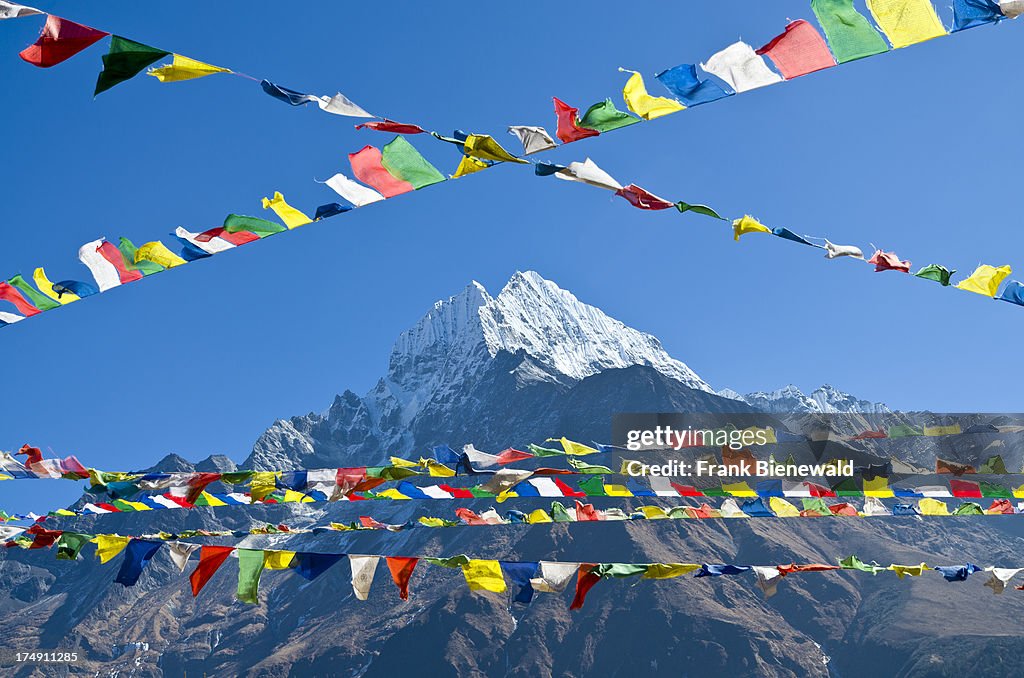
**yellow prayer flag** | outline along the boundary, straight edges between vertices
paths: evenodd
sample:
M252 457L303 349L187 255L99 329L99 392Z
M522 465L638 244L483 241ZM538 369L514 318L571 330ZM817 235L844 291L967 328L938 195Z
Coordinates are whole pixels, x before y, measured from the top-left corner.
M200 497L206 502L205 505L210 506L218 507L227 505L227 503L221 500L213 495L205 491L201 491Z
M867 0L867 5L879 26L896 49L946 35L947 32L936 13L930 0Z
M769 501L770 509L779 517L787 518L792 517L800 517L800 510L790 502L780 497L771 497Z
M275 192L272 199L262 198L262 205L264 209L272 209L279 218L283 221L287 228L292 229L311 223L312 221L306 214L288 204L280 192Z
M488 164L482 161L467 155L464 155L455 173L451 178L458 178L488 168Z
M171 251L161 241L152 241L144 244L137 249L135 257L135 263L142 261L150 261L159 265L165 268L171 268L188 263L184 259Z
M284 494L283 503L310 503L314 501L310 496L302 492L286 489Z
M552 523L553 521L549 514L543 509L536 509L527 516L526 522L529 524Z
M670 563L656 563L649 565L642 578L647 579L668 579L682 576L701 568L700 564Z
M607 496L622 497L631 497L635 495L624 485L604 484L603 488Z
M895 496L889 485L888 478L879 476L869 479L865 478L863 481L864 496L880 497L882 498Z
M735 497L757 497L756 492L744 481L734 483L722 483L722 490Z
M424 461L430 476L437 477L452 477L456 476L456 472L449 467L435 460L429 459Z
M418 522L426 527L435 528L442 527L446 527L444 519L433 517L424 517L419 517Z
M409 500L409 497L400 493L397 489L390 488L376 494L378 497L382 497L390 499L399 500Z
M598 450L583 444L571 441L564 437L556 442L560 442L566 455L582 456L597 453ZM548 439L548 442L555 442L557 439Z
M97 546L96 554L101 563L106 563L116 556L127 546L131 539L130 537L115 535L96 535L92 540Z
M941 515L951 515L946 504L947 503L931 498L923 498L918 503L918 507L922 515L936 516Z
M765 226L749 215L747 215L742 218L733 221L734 237L734 241L739 241L741 236L750 233L772 233L771 229Z
M668 519L669 516L666 514L664 510L656 506L642 506L640 509L647 519L655 520L656 519Z
M136 511L146 511L153 510L151 507L143 503L139 502L130 501L122 499L122 501Z
M623 97L629 110L635 113L645 120L650 120L686 109L684 105L673 99L662 97L655 97L648 94L643 78L640 73L619 68L620 71L632 73L625 85L623 91Z
M250 484L250 494L253 500L261 500L276 489L277 472L260 471L254 472Z
M295 556L296 552L292 551L274 551L264 550L264 569L277 570L289 569L292 561Z
M204 63L190 58L175 54L171 64L148 70L148 75L155 77L161 82L175 82L199 78L218 73L232 73L229 69L219 67Z
M528 161L515 157L504 149L493 137L486 135L471 134L467 138L464 143L465 152L469 155L484 160L489 160L501 162L511 162L523 164L528 164Z
M890 565L888 569L895 572L901 579L905 576L921 576L923 572L927 567L925 563L921 563L920 565L914 566L895 565L895 564Z
M1022 485L1012 490L1013 498L1024 499L1024 485Z
M47 277L43 268L39 267L34 270L33 275L34 282L41 292L50 298L62 304L67 304L79 300L78 296L70 292L66 292L60 295L53 291L53 284Z
M924 435L934 437L948 435L953 435L962 433L962 430L959 424L952 424L954 425L940 426L924 426L923 431Z
M496 495L495 500L498 503L502 503L510 498L516 498L520 495L514 491L510 490L504 490Z
M497 593L504 593L507 589L499 561L495 560L470 560L461 566L468 585L471 591L485 590Z
M989 265L980 265L972 275L956 284L956 288L990 297L994 297L1001 282L1012 273L1012 269L1008 264L997 268Z
M418 463L392 456L391 455L390 460L391 465L402 468L415 468L421 465Z

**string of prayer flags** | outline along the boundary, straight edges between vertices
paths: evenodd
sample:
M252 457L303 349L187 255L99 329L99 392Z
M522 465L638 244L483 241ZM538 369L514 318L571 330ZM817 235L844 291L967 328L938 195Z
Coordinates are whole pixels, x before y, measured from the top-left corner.
M4 0L0 0L0 20L24 17L27 16L44 14L42 11L31 7L18 4Z
M113 35L108 53L102 57L103 69L99 74L94 92L94 96L134 77L144 69L171 53L151 47L120 36Z
M855 9L853 0L811 0L811 7L823 29L832 52L837 62L841 64L888 51L889 48L884 39L865 17Z
M557 122L556 137L564 143L570 143L586 138L600 135L597 130L580 127L578 123L578 109L570 106L557 98L553 98Z
M555 143L548 133L543 127L531 126L509 126L508 132L517 137L523 146L523 155L529 155L551 149L556 147Z
M786 26L784 32L756 51L756 54L768 56L785 79L790 80L811 73L836 66L836 62L825 41L813 26L805 20L796 20Z
M48 15L40 36L37 41L20 52L19 56L25 61L38 67L47 68L59 64L82 51L109 34L109 33L86 26L52 15Z
M996 267L989 265L980 265L968 278L961 281L955 285L956 288L989 297L994 297L1002 281L1013 272L1011 267L1007 265Z
M737 93L752 90L782 81L782 77L771 70L765 62L763 57L757 54L751 46L741 41L739 41L709 57L707 63L700 64L705 71L722 79Z
M868 259L868 263L875 265L875 271L880 272L888 270L909 273L911 265L910 261L902 261L894 252L885 252L877 249L870 259Z
M647 91L642 75L636 71L620 68L619 71L631 73L623 89L623 97L629 110L638 115L645 120L652 120L665 115L684 110L685 106L672 99L652 96ZM582 127L586 125L581 121Z
M162 83L185 81L220 73L233 73L230 69L212 65L177 54L173 54L172 62L173 63L149 70L147 74L156 78Z
M895 48L901 48L948 34L932 6L931 0L866 0L867 6L879 26Z

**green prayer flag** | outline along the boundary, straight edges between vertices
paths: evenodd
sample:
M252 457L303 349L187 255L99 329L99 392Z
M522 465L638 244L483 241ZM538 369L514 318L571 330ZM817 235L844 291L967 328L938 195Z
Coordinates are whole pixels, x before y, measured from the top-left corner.
M559 501L553 501L551 507L551 514L554 522L573 522L565 507Z
M612 100L610 98L591 106L577 124L583 128L595 130L599 132L605 132L617 129L640 122L640 118L635 117L617 109Z
M684 213L690 211L706 216L721 220L725 220L713 208L700 204L689 204L680 200L675 206L680 213Z
M601 563L591 571L602 578L622 578L636 576L644 574L648 569L648 565L640 564L614 563Z
M470 561L469 557L463 554L447 558L424 558L429 564L455 569L459 568L463 565L468 564Z
M410 183L416 190L445 180L444 176L432 165L402 136L397 137L383 147L381 164L390 174L399 179Z
M830 47L838 63L843 63L888 51L888 45L882 36L871 24L868 19L857 11L852 0L812 0L811 7L823 29Z
M79 554L84 545L93 539L93 535L68 532L63 532L58 539L57 544L57 553L56 558L59 560L77 560Z
M940 283L943 286L948 286L952 275L957 272L954 270L949 270L940 265L932 264L922 268L913 275L917 277L930 280Z
M888 438L896 438L918 436L923 436L922 428L911 425L901 425L903 424L890 427L888 431Z
M608 496L604 488L604 476L595 476L589 478L583 479L578 482L579 490L585 492L588 497L601 496Z
M220 482L233 485L248 482L252 477L254 473L253 471L239 471L233 472L222 473L219 479Z
M254 217L241 215L230 214L225 220L223 225L226 231L232 233L246 231L253 233L262 238L287 230L285 226L277 223Z
M829 516L833 515L827 504L819 497L813 498L803 498L802 501L804 511L815 511L820 513L824 516Z
M590 464L570 457L568 459L568 463L579 472L583 474L611 474L612 471L609 467L605 466Z
M862 489L854 478L844 478L843 480L833 487L833 489L837 496L862 496L863 492Z
M670 519L686 519L690 517L686 510L686 507L682 506L677 506L672 508L667 512Z
M116 35L111 40L109 52L102 57L104 67L98 77L95 89L94 96L132 78L148 66L171 54Z
M532 443L528 444L528 448L533 455L537 457L542 457L561 456L566 455L564 451L559 449L545 448Z
M479 486L472 486L474 487L468 488L472 494L474 498L491 498L496 497L496 494L483 489Z
M146 276L165 271L164 267L152 261L144 260L136 263L135 260L137 248L128 238L121 237L118 248L124 259L126 267L130 270L138 270Z
M1013 498L1013 493L1009 488L980 480L979 485L982 496L986 498Z
M238 556L239 570L237 593L237 597L241 602L257 603L258 597L258 588L261 575L264 568L264 550L244 549L240 548L236 550Z
M369 468L368 471L368 477L378 477L387 480L400 480L412 476L423 475L408 468L393 466L388 466L380 468L378 475L374 476L369 476Z
M30 302L42 311L46 311L60 306L60 303L44 295L27 283L21 274L14 276L7 281L10 285L18 290Z
M977 472L980 474L1008 474L1005 464L1000 455L994 455L978 468Z
M847 558L838 561L839 565L844 569L849 569L872 573L875 574L886 569L873 561L869 564L862 562L856 556L852 555Z
M984 515L984 511L981 505L974 502L964 502L953 511L953 515L961 516L964 515Z

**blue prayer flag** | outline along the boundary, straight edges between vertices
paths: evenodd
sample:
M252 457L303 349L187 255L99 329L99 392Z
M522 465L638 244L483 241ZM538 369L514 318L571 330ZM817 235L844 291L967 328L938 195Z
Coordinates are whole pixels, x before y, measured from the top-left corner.
M132 539L125 549L125 557L115 581L125 586L135 586L142 571L162 544L161 542Z
M655 77L684 104L690 107L717 100L732 95L711 79L701 81L698 77L695 65L691 64L683 64L664 71Z

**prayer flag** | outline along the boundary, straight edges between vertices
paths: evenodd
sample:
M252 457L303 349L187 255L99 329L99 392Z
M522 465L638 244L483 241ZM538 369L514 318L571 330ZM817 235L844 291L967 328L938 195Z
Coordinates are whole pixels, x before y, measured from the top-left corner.
M956 270L949 270L940 265L932 264L922 268L913 275L913 276L934 281L943 286L949 286L952 274L956 273Z
M954 32L990 23L1001 21L1004 17L996 0L953 0L954 22Z
M708 72L717 76L729 84L735 92L739 93L773 84L783 80L780 76L769 69L763 58L756 53L751 46L740 40L710 57L707 63L700 65Z
M294 554L294 563L296 572L304 578L311 581L325 572L325 571L345 557L343 554L308 553L302 552Z
M586 129L579 126L577 119L578 109L570 106L557 98L553 98L557 122L556 136L564 143L570 143L588 137L598 136L601 133L592 129Z
M228 214L223 224L223 230L227 232L217 236L226 239L232 234L245 233L254 234L260 239L287 230L285 226L263 219L244 215ZM241 243L235 242L236 245Z
M682 201L675 203L675 206L680 213L685 213L689 211L692 211L699 214L721 220L726 220L715 211L715 210L708 206L700 204L691 204Z
M631 184L617 191L616 194L628 200L634 207L647 210L657 210L668 209L676 206L675 204L652 194L644 189L633 184Z
M1024 284L1017 281L1010 281L997 299L1024 306Z
M0 300L6 301L14 305L18 311L26 316L32 316L41 312L39 308L30 303L24 296L7 281L0 282Z
M397 178L386 170L382 164L382 155L380 150L372 146L367 146L353 154L349 154L349 158L353 172L357 179L371 186L387 199L391 197L416 190L410 182Z
M512 597L513 602L528 604L532 601L534 590L531 581L540 572L540 564L536 562L510 562L500 561L500 567L512 584L518 587L516 594Z
M87 243L79 249L79 260L89 268L101 292L126 283L141 279L144 275L139 271L129 270L125 265L123 257L118 249L108 242L101 238Z
M126 238L122 237L119 241L118 250L121 252L123 260L129 270L139 271L144 275L150 275L164 271L165 267L157 264L151 261L144 260L137 262L136 257L138 249L133 242Z
M870 259L868 259L868 263L876 265L875 271L880 272L888 270L892 270L900 272L909 273L911 262L908 260L902 262L894 252L885 252L877 249Z
M232 73L229 69L218 67L176 54L174 54L171 64L148 70L147 74L156 78L161 82L176 82L199 78L218 73Z
M196 568L190 575L190 580L194 598L199 593L213 575L227 559L235 549L234 547L205 545L201 547L199 562Z
M572 602L570 606L570 610L574 610L581 609L584 605L586 596L596 583L601 580L601 576L594 571L599 567L595 564L580 564L577 571L577 582L575 594Z
M353 590L357 599L362 600L367 600L374 576L375 571L381 556L350 555L349 560L351 568L351 578Z
M572 563L540 561L540 576L531 580L531 584L537 592L560 593L564 591L580 566L580 563Z
M93 535L82 534L64 531L57 540L57 553L56 558L59 560L77 560L80 552L84 545L93 540Z
M583 163L577 162L570 163L566 168L555 173L555 177L563 180L576 181L607 190L616 191L622 190L623 186L599 167L588 158Z
M496 560L470 560L461 567L470 591L477 591L484 590L499 593L504 593L508 589L502 573L501 564Z
M20 52L19 56L25 61L33 65L45 68L54 66L75 55L109 34L53 15L48 15L40 36L37 41Z
M257 603L259 583L264 566L265 556L263 550L239 548L237 551L239 568L238 583L236 595L239 601L250 603Z
M650 120L679 111L684 110L685 106L672 99L652 96L647 92L642 75L638 72L620 68L620 72L627 72L631 73L623 89L623 97L629 110L635 113L645 120Z
M43 12L37 9L31 7L25 6L4 0L0 0L0 20L24 17L27 16L44 14Z
M161 241L153 241L144 244L137 249L134 259L134 263L139 266L147 262L154 264L164 269L172 268L187 263L184 259L170 251Z
M465 152L469 155L480 159L498 162L510 162L524 164L528 164L528 162L514 156L507 151L492 137L488 135L471 134L467 138L464 143Z
M280 192L275 192L272 199L262 198L262 205L264 209L272 209L278 217L284 222L288 229L292 229L312 222L309 217L297 209L288 204Z
M128 544L131 540L131 537L115 535L97 535L93 540L97 545L96 554L102 564L105 564L121 552Z
M866 4L878 24L895 48L901 48L948 34L932 6L931 0L866 0Z
M322 219L328 218L352 210L352 205L342 205L336 202L318 206L315 212L314 221L318 221Z
M826 258L831 259L848 256L854 258L863 259L863 254L861 249L855 246L849 245L836 245L825 239Z
M144 69L170 53L116 35L112 37L108 53L102 57L104 67L98 77L94 92L94 96L134 77Z
M772 233L771 229L765 226L749 215L747 215L742 218L733 221L734 241L739 241L741 236L750 233Z
M518 138L523 146L523 151L524 155L528 155L542 151L551 149L556 147L555 143L548 133L543 127L533 126L510 126L507 131Z
M772 234L778 237L802 244L814 247L822 247L809 241L803 236L797 234L783 227L777 227L772 229Z
M162 545L162 542L137 539L131 539L125 550L125 557L114 582L127 586L135 586L142 571Z
M1015 18L1024 13L1024 0L998 0L999 4L1000 10L1007 18Z
M266 80L260 82L261 87L265 93L285 103L295 106L303 105L309 103L320 103L320 97L310 94L306 94L276 85Z
M58 295L54 288L54 284L48 278L43 268L39 267L34 270L33 275L33 280L40 291L47 296L61 304L71 303L80 299L77 295L70 293L66 293L63 295Z
M350 117L358 117L369 118L376 117L359 106L339 92L332 97L320 96L318 104L320 109L328 113Z
M409 183L417 190L445 180L445 176L432 165L402 136L397 137L383 147L381 162L382 166L392 175L398 179Z
M354 129L358 130L366 128L376 131L387 132L398 134L415 134L426 133L426 130L417 125L413 124L400 123L385 119L380 121L373 121L356 125Z
M813 26L805 20L797 20L786 26L784 33L778 36L757 51L757 55L767 55L787 80L835 66L836 62L825 41Z
M325 182L328 186L343 198L357 207L362 206L385 199L385 197L376 191L347 178L344 174L337 173Z
M728 92L717 83L708 79L702 81L698 78L695 64L683 64L659 73L656 77L667 89L687 106L691 107L710 102L732 95L732 92Z
M584 128L595 130L599 132L607 132L640 122L640 119L617 109L609 97L603 101L595 104L590 107L579 121L579 125Z
M399 589L400 597L403 600L408 600L409 592L409 581L419 559L415 558L393 557L387 557L386 561L394 582Z
M830 47L838 63L844 63L887 51L889 49L881 35L877 32L867 19L854 8L853 0L812 0L811 7L823 28Z
M192 554L201 548L200 544L173 541L167 543L169 556L176 567L178 568L179 572L183 572Z
M989 265L981 265L968 278L961 281L955 285L956 288L990 297L994 297L1002 281L1012 273L1011 266L1005 265L997 268Z

